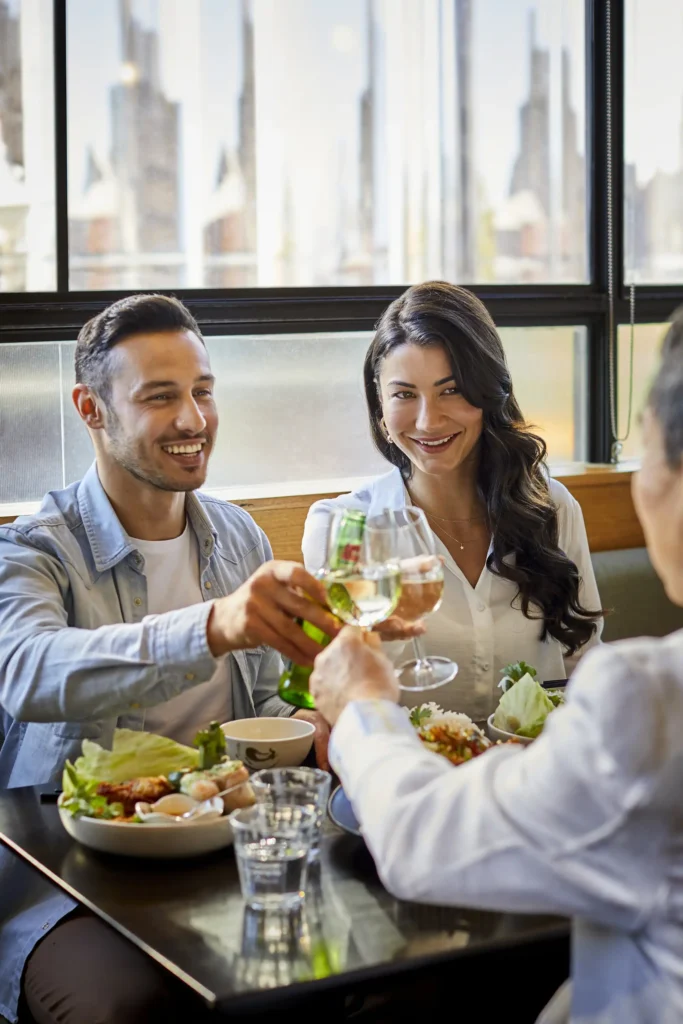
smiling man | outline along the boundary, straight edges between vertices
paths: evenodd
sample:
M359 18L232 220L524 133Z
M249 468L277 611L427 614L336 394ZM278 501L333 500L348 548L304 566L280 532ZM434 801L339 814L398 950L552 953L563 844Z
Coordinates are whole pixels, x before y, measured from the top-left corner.
M81 482L47 495L39 512L0 529L0 785L8 787L58 782L65 760L78 757L84 737L109 746L116 726L153 731L186 743L211 720L293 713L276 695L282 654L309 665L320 649L294 621L304 616L329 634L338 632L333 620L317 603L326 601L322 586L298 564L273 561L267 538L248 515L235 505L196 492L205 480L218 422L209 357L197 324L183 304L165 296L139 295L118 301L86 324L78 338L73 402L93 441L96 460ZM168 1022L188 1008L140 954L93 918L79 912L5 853L0 884L0 1014L15 1020L20 993L34 1020L68 1024L149 1020L150 1006ZM327 727L314 712L298 711L316 723L318 760L326 766Z

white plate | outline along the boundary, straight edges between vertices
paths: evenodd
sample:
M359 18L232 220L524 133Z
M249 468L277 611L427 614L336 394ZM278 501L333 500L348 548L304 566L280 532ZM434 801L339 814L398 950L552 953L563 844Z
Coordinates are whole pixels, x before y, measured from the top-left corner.
M101 852L134 857L174 859L201 855L233 845L232 829L228 817L178 824L127 823L72 816L69 812L59 808L61 822L70 836L85 846Z
M494 712L487 718L487 729L489 736L492 740L501 740L503 741L514 740L524 745L527 745L533 742L533 738L516 735L498 728L493 725Z

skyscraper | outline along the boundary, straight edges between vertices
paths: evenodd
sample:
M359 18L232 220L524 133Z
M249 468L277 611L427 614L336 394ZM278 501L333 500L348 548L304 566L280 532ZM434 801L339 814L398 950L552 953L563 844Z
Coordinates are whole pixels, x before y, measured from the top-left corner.
M143 28L132 13L131 0L120 0L120 19L122 46L122 81L111 89L110 97L112 120L112 167L120 189L121 204L120 209L122 245L128 267L140 263L140 274L133 269L129 279L120 284L134 286L141 282L144 268L144 286L161 287L182 284L182 262L178 251L180 246L179 201L179 112L177 104L169 101L162 92L159 69L158 34L152 30ZM163 255L163 259L155 261L155 254Z
M476 205L473 148L472 105L472 17L471 0L456 0L455 15L456 39L457 113L457 162L460 200L457 236L457 280L468 282L476 280Z
M220 156L214 193L210 198L204 230L204 248L205 284L210 287L252 287L258 285L257 264L257 206L254 35L252 0L241 0L242 83L238 103L238 136L236 148L224 148Z
M7 0L0 0L0 134L6 146L6 158L9 165L23 166L23 123L21 77L21 46L19 17L12 15Z
M529 97L520 110L520 140L519 153L513 168L510 190L511 195L527 190L532 191L547 216L550 210L550 169L549 70L549 53L538 46L536 40L535 12L530 12L530 88Z

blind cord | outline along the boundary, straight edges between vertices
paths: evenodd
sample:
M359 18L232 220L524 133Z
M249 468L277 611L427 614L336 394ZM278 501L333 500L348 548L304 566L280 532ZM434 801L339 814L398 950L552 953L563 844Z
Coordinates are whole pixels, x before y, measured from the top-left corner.
M611 462L617 463L625 442L630 435L632 415L634 351L635 295L635 284L631 282L629 291L630 313L629 390L625 433L621 436L618 429L616 403L617 396L616 361L618 337L615 328L614 301L614 211L613 207L612 82L611 43L612 28L611 13L612 9L611 0L606 0L606 168L607 209L608 311L609 396L610 427L613 438L611 449Z

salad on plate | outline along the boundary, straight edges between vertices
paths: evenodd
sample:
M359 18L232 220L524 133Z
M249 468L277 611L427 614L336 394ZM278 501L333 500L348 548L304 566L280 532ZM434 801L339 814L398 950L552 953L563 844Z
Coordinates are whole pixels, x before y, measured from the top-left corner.
M241 761L226 757L225 739L217 722L212 722L209 727L196 735L193 748L159 735L124 729L115 730L112 749L108 750L87 739L82 742L82 753L73 764L68 760L64 768L59 808L73 817L130 824L159 823L176 823L180 815L210 801L197 817L180 820L184 824L205 819L207 814L215 817L239 807L253 804L255 800L248 771ZM233 787L235 791L219 795Z

